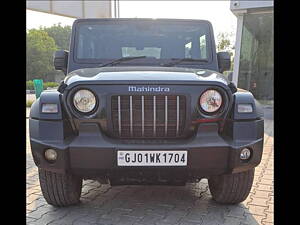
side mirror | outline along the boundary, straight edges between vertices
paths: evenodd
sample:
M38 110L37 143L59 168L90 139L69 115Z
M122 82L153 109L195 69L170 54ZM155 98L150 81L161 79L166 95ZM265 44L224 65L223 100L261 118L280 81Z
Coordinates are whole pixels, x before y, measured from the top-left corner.
M58 50L60 51L56 51L54 55L54 64L55 70L59 70L63 71L66 76L67 72L68 56L69 52L65 50Z
M225 71L230 70L231 64L231 60L230 60L231 58L229 53L227 52L219 52L217 53L217 57L219 70L222 74Z

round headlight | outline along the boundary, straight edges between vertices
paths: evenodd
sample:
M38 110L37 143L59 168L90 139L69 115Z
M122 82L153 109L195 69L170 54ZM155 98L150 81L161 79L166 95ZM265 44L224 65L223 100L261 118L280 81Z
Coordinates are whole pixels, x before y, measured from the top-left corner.
M94 94L91 91L87 90L80 90L76 92L73 98L73 103L76 109L81 112L84 113L88 113L92 111L95 108L96 104L96 98Z
M222 97L220 93L216 90L207 90L201 95L200 100L200 105L202 109L203 110L208 113L212 113L218 111L222 104Z

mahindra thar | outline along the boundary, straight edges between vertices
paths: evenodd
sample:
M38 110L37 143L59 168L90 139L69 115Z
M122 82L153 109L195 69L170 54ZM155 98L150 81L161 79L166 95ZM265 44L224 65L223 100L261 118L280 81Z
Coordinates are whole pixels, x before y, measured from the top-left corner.
M73 24L69 51L61 50L54 53L54 68L63 71L66 76L57 90L45 90L32 105L29 118L31 148L34 161L39 171L40 186L45 199L50 204L56 206L66 206L79 203L83 179L92 179L112 185L151 184L184 185L188 182L198 182L203 178L208 179L209 188L213 199L220 203L234 204L244 201L249 194L253 181L255 167L260 163L263 149L264 124L262 109L250 92L238 88L222 73L230 68L230 56L228 52L217 52L211 23L204 20L150 19L138 19L78 19Z

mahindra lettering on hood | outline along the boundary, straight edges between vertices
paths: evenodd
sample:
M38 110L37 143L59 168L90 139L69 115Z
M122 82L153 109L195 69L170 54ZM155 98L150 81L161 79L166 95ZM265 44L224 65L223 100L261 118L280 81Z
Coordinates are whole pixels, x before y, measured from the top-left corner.
M169 92L170 90L170 88L166 87L166 88L158 86L157 87L143 86L129 86L128 89L129 92Z
M66 76L57 90L44 91L31 107L29 123L32 154L39 173L43 195L48 203L55 206L66 206L79 203L83 179L93 179L112 186L127 184L185 185L190 182L195 183L207 177L212 198L217 202L230 204L242 202L247 198L252 185L255 167L260 163L263 149L264 123L261 107L250 92L237 90L236 86L222 73L230 68L230 55L226 52L217 52L211 22L203 20L151 19L78 19L73 23L70 49L57 51L54 56L54 67L64 72Z

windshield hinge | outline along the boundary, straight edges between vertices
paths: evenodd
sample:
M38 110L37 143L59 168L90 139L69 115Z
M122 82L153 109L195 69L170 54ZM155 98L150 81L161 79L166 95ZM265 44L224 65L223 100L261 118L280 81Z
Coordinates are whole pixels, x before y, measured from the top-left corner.
M65 89L68 85L63 82L65 81L61 81L61 82L57 90L58 92L63 93Z
M232 93L232 94L238 91L237 90L237 89L234 83L232 82L231 81L228 85L228 86L230 89Z

